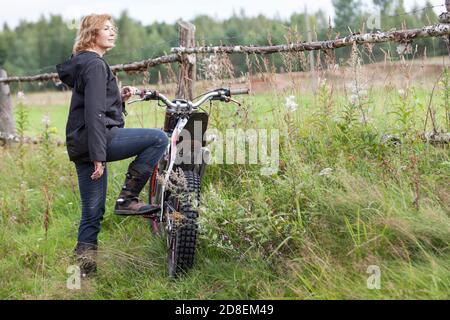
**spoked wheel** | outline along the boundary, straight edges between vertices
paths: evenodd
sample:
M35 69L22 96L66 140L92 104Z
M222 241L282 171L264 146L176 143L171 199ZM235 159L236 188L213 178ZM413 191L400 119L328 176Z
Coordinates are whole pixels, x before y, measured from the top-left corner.
M179 190L183 191L178 195L170 196L173 206L172 210L168 210L166 216L167 243L168 249L168 269L170 277L176 277L192 268L194 260L198 229L198 211L197 207L200 199L200 179L197 173L192 171L184 171L185 185Z

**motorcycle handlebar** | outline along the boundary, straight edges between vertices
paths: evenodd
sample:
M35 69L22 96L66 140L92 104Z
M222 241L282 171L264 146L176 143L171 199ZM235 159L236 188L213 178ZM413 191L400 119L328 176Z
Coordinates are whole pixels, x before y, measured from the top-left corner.
M238 95L249 94L250 90L251 89L245 88L241 88L237 89L229 89L230 95ZM145 90L137 89L134 94L142 97L148 92L151 92Z
M249 88L233 89L228 89L222 88L207 93L198 101L194 103L190 101L171 101L166 97L162 94L156 91L145 90L137 89L133 94L141 97L141 99L130 102L131 103L138 101L159 100L163 102L167 107L172 108L178 108L176 109L187 107L191 109L196 109L205 102L209 100L219 100L228 102L231 101L237 102L230 98L232 95L236 95L249 94Z

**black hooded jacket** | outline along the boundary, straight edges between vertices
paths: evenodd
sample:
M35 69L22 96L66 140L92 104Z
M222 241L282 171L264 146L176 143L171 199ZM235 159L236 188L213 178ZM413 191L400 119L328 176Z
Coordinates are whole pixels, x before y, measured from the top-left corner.
M90 51L83 51L72 55L70 59L56 66L60 80L72 89L72 95L69 114L66 126L66 145L70 161L79 162L106 161L106 150L107 142L111 140L114 135L116 128L124 128L124 120L122 113L126 115L125 106L115 77L106 61L97 53Z

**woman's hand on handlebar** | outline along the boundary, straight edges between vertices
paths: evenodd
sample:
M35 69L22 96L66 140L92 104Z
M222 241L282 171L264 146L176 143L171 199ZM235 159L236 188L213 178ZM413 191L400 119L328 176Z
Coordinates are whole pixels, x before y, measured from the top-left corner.
M126 102L138 89L136 87L130 86L124 86L121 91L122 97L122 101Z

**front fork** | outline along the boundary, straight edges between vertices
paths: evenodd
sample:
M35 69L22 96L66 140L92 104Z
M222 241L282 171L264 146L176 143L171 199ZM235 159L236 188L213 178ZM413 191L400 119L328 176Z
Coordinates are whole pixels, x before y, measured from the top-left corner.
M162 184L161 194L160 196L161 202L160 222L162 222L164 210L165 188L168 182L176 160L177 152L177 143L180 135L182 131L188 122L188 118L180 118L178 121L176 126L172 133L171 140L170 138L170 143L167 148L166 153L169 156L168 167L167 171L165 175L164 180Z
M165 203L166 197L166 191L165 187L170 179L170 176L175 167L175 164L178 152L178 148L177 146L180 135L182 131L185 127L188 121L186 118L179 118L177 123L170 137L170 141L165 152L163 157L155 168L151 179L150 198L150 203L161 205L160 222L162 221L165 208L170 212L177 209L172 208ZM202 161L197 161L194 163L199 163L195 168L201 180L206 170L206 166L210 158L210 150L206 147L202 147L199 154L197 156L201 157ZM157 181L157 174L164 174L164 178L163 182Z

